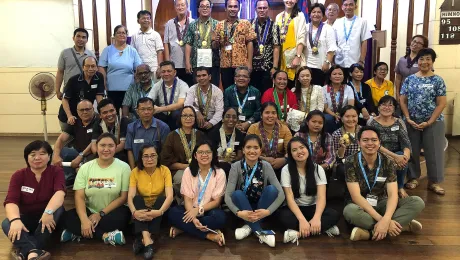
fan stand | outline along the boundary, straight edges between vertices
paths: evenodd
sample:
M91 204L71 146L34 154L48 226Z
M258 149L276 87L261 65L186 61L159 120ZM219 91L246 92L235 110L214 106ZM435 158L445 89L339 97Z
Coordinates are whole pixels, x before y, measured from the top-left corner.
M44 129L44 138L47 143L48 141L48 136L47 127L46 112L47 108L46 99L42 99L41 102L41 114L43 115Z

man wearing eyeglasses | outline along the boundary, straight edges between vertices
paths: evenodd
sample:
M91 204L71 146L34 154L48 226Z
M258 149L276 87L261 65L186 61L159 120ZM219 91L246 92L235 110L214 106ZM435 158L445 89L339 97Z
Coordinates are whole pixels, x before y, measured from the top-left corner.
M97 71L97 62L95 58L90 55L83 60L83 73L71 77L67 83L60 108L58 113L58 117L61 128L62 131L69 125L74 125L77 118L77 104L84 99L94 102L96 99L98 103L103 98L104 92L104 78L101 73Z
M235 84L227 88L224 93L224 108L230 107L235 108L239 115L238 121L236 128L245 133L251 124L260 121L261 95L260 91L254 87L249 85L250 77L249 69L244 66L236 67L234 81L235 79Z
M218 21L212 18L211 15L212 4L210 0L197 0L197 6L199 15L198 19L190 23L184 38L185 50L185 58L186 72L195 75L194 70L198 67L204 67L209 68L212 76L211 77L212 84L219 86L220 80L220 57L219 48L213 48L211 44L212 35L216 28Z
M137 106L137 102L140 98L147 97L152 89L154 85L154 83L151 76L152 74L150 67L146 64L140 64L136 69L135 78L135 82L131 84L125 94L122 105L122 117L130 118L133 120L140 118L136 111Z
M72 186L76 175L76 169L80 167L80 164L93 159L91 148L91 142L94 122L97 120L97 116L95 115L92 102L86 99L84 99L78 103L77 107L78 119L76 119L73 125L68 125L59 136L54 146L54 150L51 164L63 167L62 162L71 162L70 167L66 166L64 168L65 177L67 186ZM65 147L65 144L72 139L76 140L72 148Z

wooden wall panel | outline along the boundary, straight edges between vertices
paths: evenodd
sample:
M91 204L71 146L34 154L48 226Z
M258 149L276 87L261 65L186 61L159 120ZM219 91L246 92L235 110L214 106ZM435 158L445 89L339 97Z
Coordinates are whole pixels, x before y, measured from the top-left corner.
M162 39L164 35L164 31L165 27L164 26L167 21L175 17L176 16L176 12L174 6L174 1L164 1L164 0L159 2L156 12L155 17L154 26L154 30L161 34Z

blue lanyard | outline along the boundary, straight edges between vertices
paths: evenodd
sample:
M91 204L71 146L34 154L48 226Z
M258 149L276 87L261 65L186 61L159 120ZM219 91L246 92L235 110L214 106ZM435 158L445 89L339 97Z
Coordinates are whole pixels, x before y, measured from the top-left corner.
M234 90L235 94L237 102L238 102L238 105L242 112L243 107L244 107L247 100L250 92L248 88L245 98L244 97L243 102L241 105L238 95L237 88L235 85Z
M352 87L354 91L356 97L358 101L359 102L362 98L361 99L358 94L356 90L356 89L353 84L354 83L351 82L350 81L348 85ZM361 96L362 97L363 93L362 92L362 83L360 83L360 92L359 92Z
M308 137L308 143L310 150L310 152L313 156L313 143L312 143L309 135L307 135Z
M192 140L191 140L188 145L189 147L190 150L191 148ZM179 130L179 129L174 130L176 131L176 133L180 135ZM193 130L196 134L196 129L194 129Z
M270 150L271 150L273 146L274 140L273 136L270 142L270 146L269 144Z
M344 34L346 41L347 44L348 42L348 40L351 34L352 29L354 25L356 18L356 16L354 16L352 22L351 26L347 34L346 30L345 21L348 18L344 17Z
M206 98L206 102L205 100L205 97L207 97L208 96L206 95L201 91L200 90L200 95L202 102L203 106L206 106L207 98ZM209 92L209 89L208 90Z
M162 87L163 95L165 106L172 104L174 99L176 84L177 86L177 78L175 78L174 81L172 89L170 99L168 104L167 99L167 95L164 81L163 80Z
M337 106L341 106L343 104L338 104L340 99L340 94L342 93L338 92L337 92L335 96L336 101L337 105Z
M368 180L367 175L362 162L362 154L360 151L358 154L358 158L362 173L365 180L369 189L369 192L370 194L375 185L377 181L377 180L381 165L381 158L379 154L378 155L378 161L379 159L378 167L376 173L374 182L371 188Z
M258 166L258 161L253 168L252 171L252 172L250 176L246 175L246 177L245 184L243 188L243 192L246 193L249 186L252 180L256 170ZM244 163L244 167L246 172L248 172L247 169L247 165L245 161Z
M198 189L200 192L198 198L198 206L202 205L201 204L202 199L208 184L210 177L212 173L212 167L211 167L208 173L204 184L202 189L200 191L201 186L201 182L200 179L198 179ZM198 176L198 178L202 178L199 176ZM197 174L199 175L199 173Z
M260 39L259 29L258 31L259 24L256 18L255 20L255 28L257 36L258 44L264 45L267 39L267 37L269 29L271 23L271 19L267 19L265 26L264 31L262 35L262 39Z

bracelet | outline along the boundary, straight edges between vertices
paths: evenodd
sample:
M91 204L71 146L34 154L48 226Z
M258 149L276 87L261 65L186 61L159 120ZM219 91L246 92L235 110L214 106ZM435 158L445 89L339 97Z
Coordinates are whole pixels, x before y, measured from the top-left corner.
M21 218L15 218L9 221L10 223L10 224L15 221L17 220L21 220Z

